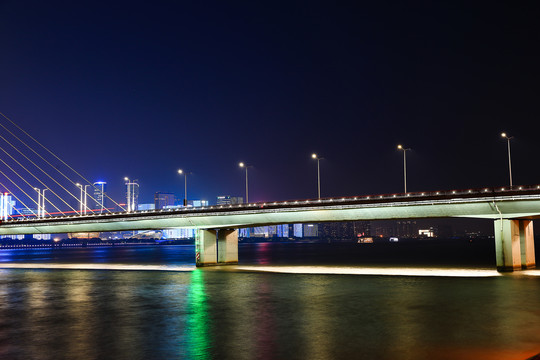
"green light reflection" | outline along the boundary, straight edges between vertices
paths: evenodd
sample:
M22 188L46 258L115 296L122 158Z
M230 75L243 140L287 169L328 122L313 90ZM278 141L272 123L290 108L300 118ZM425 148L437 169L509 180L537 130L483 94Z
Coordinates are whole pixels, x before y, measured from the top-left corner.
M210 347L209 332L210 322L208 312L207 296L205 291L204 280L204 273L202 269L197 269L192 272L191 278L191 282L187 297L187 302L188 314L186 322L186 335L185 333L188 357L194 359L210 359Z

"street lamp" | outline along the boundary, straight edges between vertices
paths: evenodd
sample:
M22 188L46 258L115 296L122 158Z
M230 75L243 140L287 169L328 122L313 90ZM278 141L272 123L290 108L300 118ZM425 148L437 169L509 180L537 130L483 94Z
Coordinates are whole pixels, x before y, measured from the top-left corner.
M84 214L86 214L88 209L87 202L87 190L86 190L88 186L92 186L90 185L85 185L84 188L84 209L83 207Z
M187 205L187 174L185 171L184 173L182 169L179 169L178 172L178 174L183 174L184 176L185 188L183 204L185 208Z
M407 185L406 166L406 151L411 150L410 148L406 148L401 145L399 145L397 146L398 150L402 150L403 152L404 170L404 192L407 193Z
M49 189L47 188L46 188L42 190L38 188L34 188L34 190L36 190L38 194L38 205L37 218L41 218L44 217L45 211L45 191Z
M238 167L245 168L245 178L246 196L246 203L249 203L248 190L248 167L252 167L249 165L244 164L246 163L240 162Z
M510 141L513 137L512 136L508 136L505 132L501 133L501 137L505 138L507 139L508 155L509 170L510 186L511 188L513 185L512 176L511 157L510 145Z
M313 153L312 156L313 159L317 160L317 169L318 187L318 196L319 200L321 198L320 185L320 160L324 158L318 157L319 156L315 153Z
M34 190L36 190L38 195L38 199L37 203L38 207L37 212L37 218L40 218L41 216L41 190L38 188L34 188Z
M46 201L45 195L45 191L49 190L48 188L44 188L42 191L42 207L41 205L42 212L42 216L40 217L44 217L45 215L45 199Z

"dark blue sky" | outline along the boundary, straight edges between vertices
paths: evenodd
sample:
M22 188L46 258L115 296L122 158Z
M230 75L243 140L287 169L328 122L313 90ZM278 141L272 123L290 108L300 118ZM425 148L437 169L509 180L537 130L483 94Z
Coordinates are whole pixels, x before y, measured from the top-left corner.
M333 196L399 192L403 187L401 153L395 149L398 142L414 149L408 154L409 190L414 191L506 185L508 181L506 145L499 132L506 131L515 137L512 143L514 182L518 184L540 184L538 133L540 72L539 5L534 1L512 2L350 2L157 1L151 2L23 1L0 0L0 110L92 180L106 180L114 197L122 196L124 175L141 182L141 202L151 202L154 191L170 191L183 195L183 179L175 173L179 167L194 173L188 177L189 196L214 201L217 194L244 195L244 174L237 165L240 160L255 166L250 171L250 200L257 201L317 197L316 163L309 157L314 150L326 159L321 162L322 196Z

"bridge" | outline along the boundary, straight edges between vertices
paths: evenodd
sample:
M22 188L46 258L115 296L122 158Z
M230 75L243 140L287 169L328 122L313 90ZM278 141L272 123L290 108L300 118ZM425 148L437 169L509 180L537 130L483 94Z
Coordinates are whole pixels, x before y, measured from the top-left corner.
M442 218L458 217L490 219L494 220L497 270L502 271L513 271L535 267L533 227L532 219L540 218L540 185L460 190L391 194L272 202L156 210L26 218L4 220L0 225L0 235L135 230L156 230L172 228L196 228L196 266L203 266L238 263L238 228L279 224L371 220Z
M501 271L511 271L535 267L533 228L532 220L540 217L540 185L427 192L409 192L394 194L256 203L221 206L193 207L160 210L136 211L135 195L138 191L138 183L126 177L127 203L126 209L105 194L104 182L91 182L6 116L0 112L0 179L0 235L45 234L80 232L98 232L132 230L159 230L173 228L196 228L196 265L201 266L238 263L238 228L278 224L373 220L461 217L493 219L495 228L496 258L497 269ZM105 205L105 197L125 211L112 212ZM87 197L100 208L96 211L87 205ZM12 196L23 207L15 208ZM47 211L45 207L54 208L53 213ZM14 215L8 209L20 212ZM247 174L246 170L246 199L247 195Z

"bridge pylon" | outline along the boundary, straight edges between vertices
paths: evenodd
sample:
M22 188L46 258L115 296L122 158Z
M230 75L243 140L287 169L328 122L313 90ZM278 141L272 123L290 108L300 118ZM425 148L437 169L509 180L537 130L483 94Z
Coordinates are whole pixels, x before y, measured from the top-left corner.
M499 272L517 271L518 270L536 268L534 248L534 243L533 222L530 220L499 219L494 221L495 231L496 258L497 268Z
M198 229L196 232L195 244L196 258L196 267L224 265L238 264L238 229Z

